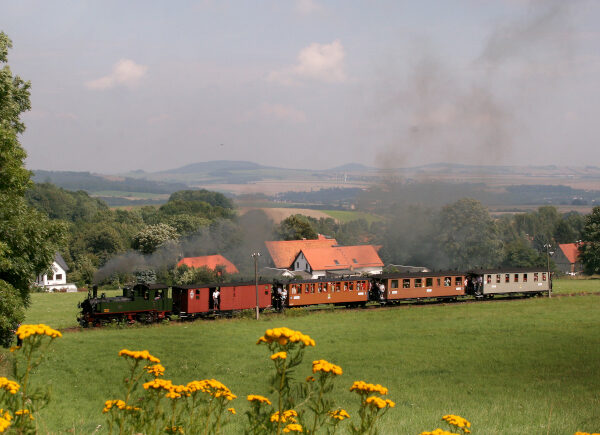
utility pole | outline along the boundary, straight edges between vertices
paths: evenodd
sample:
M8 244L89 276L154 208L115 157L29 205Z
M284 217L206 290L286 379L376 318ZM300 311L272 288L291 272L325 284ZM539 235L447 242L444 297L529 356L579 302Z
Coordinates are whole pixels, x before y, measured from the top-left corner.
M258 259L261 255L260 252L256 252L251 255L254 259L255 284L256 300L256 320L259 320L259 302L258 283L258 266L257 268Z
M546 249L547 253L547 273L549 288L548 294L549 298L551 298L552 290L552 281L550 271L550 263L549 265L550 256L554 254L554 252L551 252L550 249L553 246L549 243L543 245Z

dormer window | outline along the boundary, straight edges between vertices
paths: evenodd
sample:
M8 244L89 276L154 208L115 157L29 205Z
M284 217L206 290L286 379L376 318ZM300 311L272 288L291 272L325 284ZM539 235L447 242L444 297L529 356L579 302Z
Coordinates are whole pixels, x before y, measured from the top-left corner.
M352 259L353 263L358 264L358 263L357 259L354 258Z
M334 259L334 263L337 265L341 264L339 262L339 261Z

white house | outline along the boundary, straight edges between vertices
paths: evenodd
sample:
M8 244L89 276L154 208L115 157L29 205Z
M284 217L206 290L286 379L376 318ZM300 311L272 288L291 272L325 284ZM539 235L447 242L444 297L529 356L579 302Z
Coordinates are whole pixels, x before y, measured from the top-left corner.
M45 291L52 292L59 291L74 292L78 291L76 285L67 282L67 272L69 269L65 261L59 252L55 252L55 258L51 266L51 272L47 274L38 275L35 285L44 288Z
M383 263L377 253L376 248L372 245L359 245L353 246L309 247L301 250L296 257L291 265L290 269L295 272L301 271L310 274L313 279L330 275L374 274L382 273Z

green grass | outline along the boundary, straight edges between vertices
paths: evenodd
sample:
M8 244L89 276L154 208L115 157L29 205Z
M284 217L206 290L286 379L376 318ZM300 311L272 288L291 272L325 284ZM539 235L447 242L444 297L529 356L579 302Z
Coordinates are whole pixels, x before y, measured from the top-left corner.
M600 279L578 278L561 278L553 280L553 294L591 293L600 293Z
M329 215L340 222L345 223L350 222L355 220L364 219L370 224L374 222L379 222L385 218L365 212L357 211L335 210L321 210L325 213Z
M34 375L53 387L53 402L39 417L40 432L92 433L98 426L106 424L100 410L105 400L120 397L126 364L116 355L121 348L147 349L160 358L167 369L166 378L180 383L195 379L215 378L225 383L239 398L232 403L238 410L237 421L244 421L245 396L252 393L270 396L266 380L272 367L265 347L253 344L265 329L284 325L308 334L316 340L317 346L308 350L298 378L309 375L311 360L323 358L342 366L344 371L334 392L339 404L352 414L356 412L356 397L347 390L354 380L380 383L390 389L389 398L397 403L381 424L381 434L413 434L443 426L439 420L446 413L456 413L472 421L475 434L573 434L576 430L595 431L600 430L600 298L595 295L569 298L539 298L466 304L411 306L389 309L317 312L302 316L264 315L260 321L242 319L209 321L120 329L87 330L66 334L58 340L46 363ZM225 433L240 433L241 425L234 423Z

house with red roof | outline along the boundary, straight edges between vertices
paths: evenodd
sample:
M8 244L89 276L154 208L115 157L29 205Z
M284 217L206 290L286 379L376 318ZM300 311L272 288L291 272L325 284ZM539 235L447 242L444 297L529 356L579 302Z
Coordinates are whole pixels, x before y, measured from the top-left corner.
M273 261L275 267L281 269L288 269L302 249L334 246L338 244L336 240L332 238L328 238L320 234L317 239L309 239L282 241L266 241L265 244L268 251Z
M311 275L313 279L330 275L371 274L376 274L381 273L384 265L377 252L376 248L372 245L359 245L355 246L340 246L310 247L304 248L299 252L290 268L294 272L304 272Z
M185 265L191 268L198 268L205 267L212 270L216 270L217 267L220 266L224 267L225 272L229 274L235 274L239 273L239 271L234 264L221 255L208 255L210 256L191 257L187 257L182 259L178 262L177 267Z
M559 244L559 248L556 253L553 259L559 271L560 271L566 274L572 274L572 275L580 273L583 269L581 262L579 260L579 249L580 243L570 243L566 244Z

